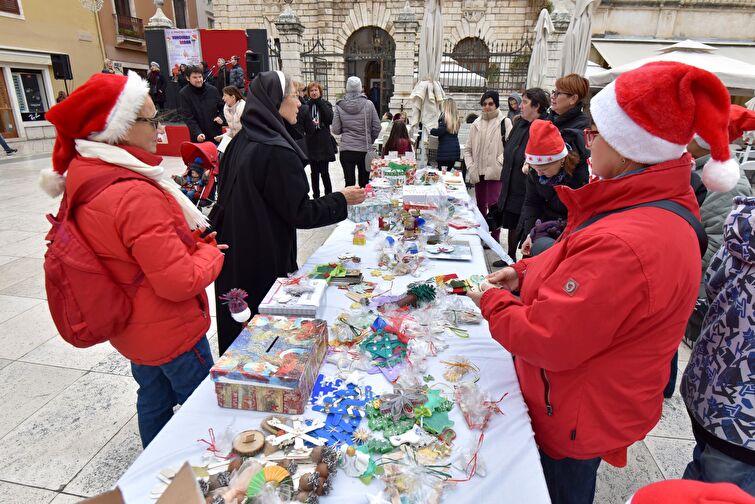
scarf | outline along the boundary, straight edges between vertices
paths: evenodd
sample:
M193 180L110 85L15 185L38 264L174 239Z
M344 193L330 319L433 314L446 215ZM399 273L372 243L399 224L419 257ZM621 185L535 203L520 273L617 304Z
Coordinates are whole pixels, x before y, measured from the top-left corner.
M553 186L562 184L566 177L566 173L562 168L557 174L552 177L547 177L543 175L538 176L538 182L542 185L546 185Z
M287 130L285 120L278 111L284 99L284 78L281 72L272 71L260 73L250 84L245 107L241 118L242 126L249 139L253 142L269 145L275 145L293 150L306 165L308 161L306 156Z
M499 110L495 108L495 110L487 112L483 111L481 114L481 118L486 121L495 119L497 118L499 114Z
M208 221L205 215L201 213L180 190L178 185L172 180L166 177L162 166L151 166L141 161L125 150L117 146L104 143L80 139L75 139L76 150L82 157L102 160L107 163L122 167L149 178L157 182L159 186L174 198L180 207L190 229L194 230L208 226Z

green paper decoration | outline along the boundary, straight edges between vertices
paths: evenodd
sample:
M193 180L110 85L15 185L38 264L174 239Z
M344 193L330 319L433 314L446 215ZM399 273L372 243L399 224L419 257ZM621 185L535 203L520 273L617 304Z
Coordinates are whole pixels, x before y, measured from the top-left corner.
M412 294L417 297L416 305L427 303L434 301L436 297L436 290L434 285L426 283L421 283L417 284L409 285L408 294Z
M442 412L436 411L431 417L423 419L422 425L425 430L434 435L439 435L447 428L453 427L454 423L448 416L448 412Z

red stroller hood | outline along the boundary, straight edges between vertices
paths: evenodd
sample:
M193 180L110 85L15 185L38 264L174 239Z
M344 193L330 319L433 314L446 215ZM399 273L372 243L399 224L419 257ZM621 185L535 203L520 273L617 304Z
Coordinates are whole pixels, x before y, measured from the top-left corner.
M218 153L217 148L214 143L210 142L195 143L189 142L182 142L180 149L180 153L183 161L186 166L190 165L197 156L203 160L203 165L206 170L211 170L212 174L217 174L218 170Z

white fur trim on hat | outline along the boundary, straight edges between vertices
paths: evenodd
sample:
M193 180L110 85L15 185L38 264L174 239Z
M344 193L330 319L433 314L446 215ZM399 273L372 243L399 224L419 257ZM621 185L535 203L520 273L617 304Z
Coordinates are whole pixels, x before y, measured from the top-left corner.
M126 133L133 125L140 110L144 104L149 92L149 86L139 75L132 71L129 71L127 81L107 119L105 130L88 136L90 140L114 144L121 140Z
M710 150L711 147L710 144L697 134L693 135L693 139L701 149Z
M735 188L741 176L739 165L735 160L731 159L724 161L718 161L711 159L704 164L702 179L707 189L713 192L725 193Z
M39 185L46 193L52 197L56 197L63 193L65 186L65 177L55 171L51 168L47 168L40 171Z
M593 97L590 106L591 114L600 134L610 146L625 158L644 164L654 164L679 158L686 149L686 145L675 144L650 133L632 120L619 105L616 98L615 85L615 80Z
M542 165L554 162L560 160L564 158L568 155L568 150L565 144L562 152L556 154L548 155L537 155L529 154L525 152L526 162L530 165Z

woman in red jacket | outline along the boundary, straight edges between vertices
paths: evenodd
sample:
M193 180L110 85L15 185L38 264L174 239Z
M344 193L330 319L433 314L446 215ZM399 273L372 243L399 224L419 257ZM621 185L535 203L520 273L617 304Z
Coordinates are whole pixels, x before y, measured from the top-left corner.
M621 76L592 99L593 127L584 131L592 152L592 169L601 179L575 190L562 185L555 188L569 215L567 227L556 245L540 255L488 275L492 287L473 295L489 325L492 337L516 356L515 363L521 389L529 410L550 497L554 503L585 503L593 501L597 470L601 460L620 467L626 464L626 448L644 437L660 419L663 402L662 392L669 378L669 362L679 344L694 304L700 277L700 251L694 228L680 215L699 219L698 207L688 180L692 160L684 148L695 132L715 146L714 164L703 178L710 189L720 191L737 182L738 170L732 170L726 137L730 96L721 82L709 72L677 63L666 62L647 65ZM654 207L629 207L666 199L677 204L676 212ZM587 222L605 211L611 215Z
M69 198L84 183L109 172L129 178L110 185L90 200L76 207L75 223L89 245L116 282L136 286L131 297L132 311L122 332L111 336L110 343L131 362L132 374L139 385L137 407L140 435L145 447L172 417L174 405L183 403L207 375L213 362L205 334L211 324L205 288L219 275L223 262L223 254L213 238L200 239L199 234L206 220L165 174L159 157L155 155L159 124L147 84L133 72L128 75L95 74L64 101L51 108L46 117L56 127L57 137L52 159L53 170L43 174L43 187L53 196L65 191L64 198ZM108 298L102 296L102 310L108 310Z

